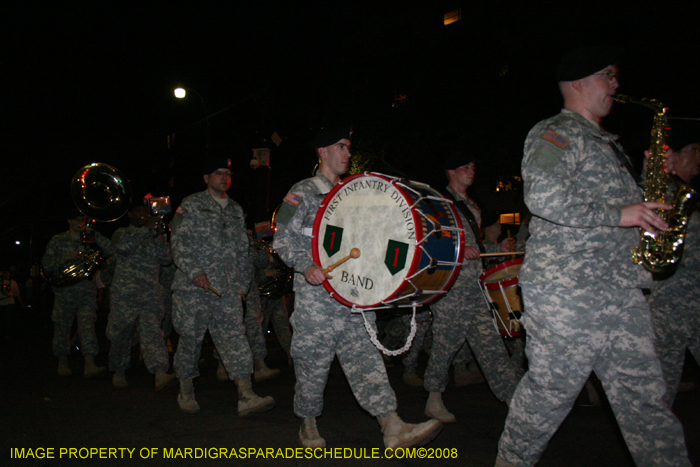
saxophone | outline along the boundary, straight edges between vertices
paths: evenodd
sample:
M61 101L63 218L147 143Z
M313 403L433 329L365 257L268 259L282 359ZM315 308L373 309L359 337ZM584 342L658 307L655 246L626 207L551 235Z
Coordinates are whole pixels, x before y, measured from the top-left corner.
M644 195L645 201L666 202L674 207L669 210L658 209L654 212L670 225L666 231L650 232L640 229L640 244L632 250L633 261L637 264L641 264L649 271L662 274L671 273L678 265L682 257L686 232L690 215L695 208L699 197L697 192L681 181L679 177L672 177L664 171L664 158L667 148L666 143L668 127L667 109L655 99L637 99L618 94L615 99L622 103L631 103L647 107L655 112L651 137L650 156L648 164ZM669 188L675 187L675 192L669 196Z

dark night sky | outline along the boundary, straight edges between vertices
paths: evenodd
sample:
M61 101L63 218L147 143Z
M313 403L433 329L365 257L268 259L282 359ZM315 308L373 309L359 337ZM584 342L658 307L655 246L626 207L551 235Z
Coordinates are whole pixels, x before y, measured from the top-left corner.
M171 195L175 204L185 195L202 188L198 174L204 159L211 154L231 155L237 168L231 193L257 221L264 216L264 197L268 173L247 168L253 147L271 146L270 203L273 210L291 185L309 174L315 161L307 145L320 126L348 121L355 126L355 150L382 156L386 163L373 168L438 185L443 182L434 162L445 148L458 145L485 148L489 153L479 165L479 178L490 181L500 173L517 174L523 138L532 124L558 111L561 103L551 76L561 53L579 44L623 44L621 93L659 99L671 108L671 115L700 117L700 95L693 72L700 49L697 34L698 3L646 2L564 2L538 1L444 2L327 2L313 8L297 2L249 2L250 6L232 6L234 2L149 2L145 8L114 2L26 2L16 7L2 7L7 28L3 55L2 177L0 188L0 249L4 259L23 262L40 257L47 239L66 227L60 208L70 202L69 180L79 167L95 161L118 166L131 180L136 194ZM607 126L620 134L633 158L647 145L652 116L644 110L618 109ZM202 95L209 117L210 149L206 149L205 109L197 98L177 102L171 94L175 85L190 86ZM442 14L461 6L463 20L443 27ZM15 238L27 243L33 231L33 249L14 247ZM269 137L275 130L284 139L279 148L270 144ZM392 108L396 95L406 95L404 103ZM168 134L176 136L170 150L165 142Z

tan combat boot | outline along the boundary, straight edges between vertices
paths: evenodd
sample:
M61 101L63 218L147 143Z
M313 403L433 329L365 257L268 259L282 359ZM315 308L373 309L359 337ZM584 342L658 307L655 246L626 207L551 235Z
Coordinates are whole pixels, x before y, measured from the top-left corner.
M59 362L57 370L58 374L63 377L72 376L73 373L68 364L68 357L66 356L60 356L59 358Z
M97 367L94 361L94 356L90 355L84 355L85 362L84 377L88 379L92 378L101 374L106 371L105 367Z
M216 375L218 380L221 381L227 381L229 380L229 376L221 360L218 360L218 363Z
M423 385L423 381L417 374L415 368L405 367L403 375L403 382L409 386L422 387Z
M315 418L304 418L302 422L299 433L299 438L303 447L308 448L326 448L326 441L320 435L317 429Z
M192 378L185 380L180 380L180 391L178 395L178 404L180 408L183 412L190 413L195 413L199 412L200 408L199 404L196 402L195 397Z
M456 418L452 413L448 412L443 403L440 392L430 392L425 411L425 415L431 418L433 418L443 423L452 423L456 422Z
M112 381L114 386L117 388L125 388L129 386L129 383L126 381L125 376L125 371L121 370L123 371L115 371L113 377Z
M499 455L496 460L494 467L515 467L515 466L504 459Z
M254 360L254 372L253 376L255 381L257 382L268 379L271 379L279 376L281 370L277 369L270 369L266 364L262 357L255 357Z
M426 444L436 437L442 429L442 424L438 421L433 419L419 424L408 424L401 420L402 419L395 412L385 417L377 417L382 430L385 447L389 449L407 448L413 446L421 446Z
M157 371L155 377L155 391L159 391L174 384L176 381L177 377L174 373L170 374L161 371Z
M475 361L473 359L468 365L463 362L455 364L454 369L454 379L456 387L461 387L473 384L478 384L484 382L485 380Z
M238 403L238 414L242 417L253 413L264 412L273 408L275 404L275 401L270 395L263 398L253 392L250 377L246 377L244 378L235 378L234 380L238 389L239 398Z

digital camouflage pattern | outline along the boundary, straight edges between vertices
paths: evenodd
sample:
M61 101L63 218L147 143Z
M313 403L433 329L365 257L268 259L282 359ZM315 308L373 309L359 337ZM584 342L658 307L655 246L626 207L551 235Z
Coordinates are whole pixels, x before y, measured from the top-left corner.
M76 283L66 286L53 288L55 298L52 314L52 320L54 324L54 334L52 344L54 356L64 356L69 354L70 348L70 334L73 321L77 318L78 327L81 341L81 351L83 355L97 356L99 348L94 325L96 318L96 300L97 290L94 278L90 280L81 280ZM69 231L55 235L49 242L41 262L46 272L55 274L66 261L66 257L76 250L84 250L88 247L81 243L79 235L74 235ZM113 253L110 240L95 231L95 238L97 245L106 257Z
M433 316L433 343L429 361L424 377L424 388L430 392L444 392L449 380L449 367L455 356L466 341L471 348L491 389L498 398L503 401L511 398L518 381L515 368L510 361L504 344L493 323L492 317L478 284L478 277L483 271L481 260L464 260L458 277L453 286L445 296L431 305ZM477 241L464 215L457 209L465 229L465 246L477 247ZM479 223L481 219L480 211L474 202L467 197L467 204ZM447 189L459 201L464 197L448 186ZM488 245L488 251L498 251L498 245Z
M650 275L644 268L632 262L630 250L640 242L637 228L618 228L622 207L642 201L642 193L629 173L621 164L609 144L615 144L616 136L601 130L574 112L564 109L559 115L539 123L530 132L525 143L525 155L522 166L526 203L533 215L529 227L531 235L527 242L527 252L519 278L520 284L593 289L612 289L650 287ZM562 149L544 136L566 145ZM563 141L558 141L554 135L559 135Z
M222 362L230 378L248 378L253 370L251 350L244 335L242 298L248 289L252 276L248 250L249 246L242 207L229 198L227 208L222 208L206 190L186 197L182 202L171 224L172 232L172 251L177 268L173 285L173 326L180 336L173 366L179 379L184 380L199 376L198 364L204 334L209 330ZM205 272L211 285L221 293L222 297L194 285L191 280Z
M138 326L139 341L147 369L152 373L165 372L169 369L169 358L161 325L164 315L164 301L159 279L161 265L166 265L172 262L170 245L163 236L152 238L148 228L131 226L117 229L112 238L112 242L116 255L116 267L110 293L111 304L106 333L111 343L110 349L109 366L110 371L125 371L130 367L131 355L131 345L134 328Z
M360 314L353 314L348 307L341 304L329 295L322 285L312 286L305 280L304 272L313 264L311 235L304 235L312 229L316 214L325 195L334 187L323 175L318 174L316 178L325 186L323 191L316 186L313 178L304 180L294 185L286 198L277 216L278 229L275 235L274 248L286 264L295 269L295 310L291 317L293 332L291 350L297 381L295 388L294 413L301 418L312 418L321 415L323 407L323 396L332 360L337 356L354 394L360 405L374 416L387 416L396 410L396 398L393 390L390 386L381 355L371 342ZM374 327L375 316L374 312L366 312L366 317Z
M684 254L676 271L669 277L655 281L649 299L656 350L661 362L661 366L666 385L666 393L663 399L668 406L672 408L681 379L685 357L686 347L700 364L700 215L696 212L690 219L687 231Z
M641 192L610 146L616 137L601 130L574 112L563 110L560 114L537 124L527 136L522 168L525 185L525 202L533 215L525 260L520 277L524 302L523 324L527 332L526 350L529 368L516 390L499 444L499 455L516 466L532 466L537 462L552 436L568 413L591 371L595 371L602 383L630 452L638 466L689 466L681 424L661 401L664 391L659 361L655 354L648 306L640 288L649 283L649 275L642 266L632 264L630 249L638 242L637 228L618 228L622 207L642 200Z
M254 358L265 358L267 354L266 342L262 326L262 310L261 299L256 279L252 279L249 290L246 296L245 305L246 303L244 320L245 332Z

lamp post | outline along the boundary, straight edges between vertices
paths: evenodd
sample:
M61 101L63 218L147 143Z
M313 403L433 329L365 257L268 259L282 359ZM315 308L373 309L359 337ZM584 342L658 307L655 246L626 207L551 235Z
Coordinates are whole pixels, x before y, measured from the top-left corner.
M174 94L176 98L181 99L185 98L187 94L187 91L190 91L196 95L197 95L201 102L204 109L205 115L204 120L206 124L206 147L209 148L210 133L209 122L209 116L206 105L203 98L195 89L179 87L174 90Z

